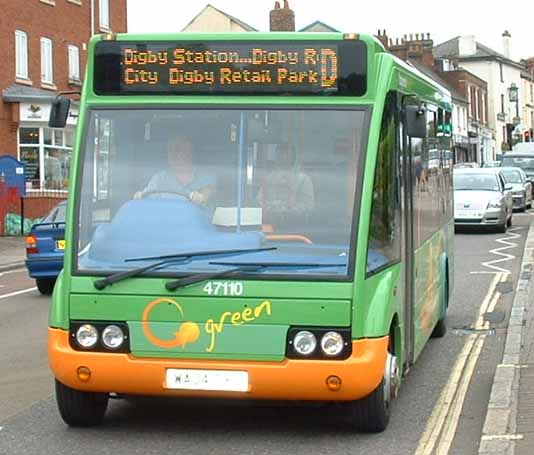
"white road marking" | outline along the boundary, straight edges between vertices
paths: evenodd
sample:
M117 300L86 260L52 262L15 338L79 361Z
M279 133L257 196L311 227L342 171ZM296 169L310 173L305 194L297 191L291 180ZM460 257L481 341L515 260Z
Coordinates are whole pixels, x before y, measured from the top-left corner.
M500 256L500 258L485 262L484 261L481 265L490 269L493 271L500 272L511 273L510 270L494 265L504 262L511 261L517 257L513 255L502 251L517 247L517 243L512 242L509 240L514 240L520 238L520 235L514 232L514 231L523 229L521 228L510 228L508 236L502 238L496 239L496 243L497 242L506 246L496 248L490 251L490 253L495 255ZM472 274L481 272L471 272Z
M37 289L37 287L33 287L31 288L30 288L18 291L3 295L0 295L0 300L3 299L19 295L33 291Z
M503 434L501 435L483 435L481 439L484 440L491 440L489 441L496 440L503 440L507 441L514 440L521 440L525 437L521 434Z
M429 455L433 453L440 455L447 455L452 444L456 431L471 379L486 337L486 333L474 333L469 335L454 365L448 380L435 406L416 450L415 455ZM485 313L496 305L500 294L496 289L498 284L506 280L510 274L507 270L498 272L493 272L495 275L480 306L477 319L473 327L476 330L489 328L489 324L484 318Z
M446 421L447 425L440 440L436 450L436 455L448 455L451 446L454 438L462 409L472 376L483 346L486 335L475 335L476 340L467 360L467 363L463 372L455 397L451 407L452 412L450 412Z

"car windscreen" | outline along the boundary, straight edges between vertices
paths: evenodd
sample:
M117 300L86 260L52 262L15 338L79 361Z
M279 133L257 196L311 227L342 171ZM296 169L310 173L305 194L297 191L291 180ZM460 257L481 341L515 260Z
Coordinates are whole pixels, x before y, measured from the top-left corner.
M526 171L534 172L534 155L530 156L521 157L515 156L505 156L502 161L502 167L518 167Z
M506 182L511 183L522 183L521 173L520 171L508 170L502 170L502 174L504 175Z
M48 214L42 221L42 223L64 223L66 219L66 204L62 203L52 209Z
M492 191L500 191L497 176L494 174L470 173L457 173L453 175L454 181L454 191L467 190Z

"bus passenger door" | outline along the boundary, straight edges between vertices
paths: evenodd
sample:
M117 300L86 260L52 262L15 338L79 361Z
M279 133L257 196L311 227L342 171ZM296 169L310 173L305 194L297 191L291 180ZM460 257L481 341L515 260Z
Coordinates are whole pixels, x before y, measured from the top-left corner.
M404 115L400 115L398 136L399 150L399 162L401 205L402 230L401 255L404 266L403 282L404 286L404 313L403 317L404 329L404 336L403 369L406 374L414 360L414 315L415 293L414 285L415 281L415 255L414 232L414 207L413 202L415 186L415 159L412 153L411 140L407 135L404 125ZM401 113L406 102L402 101L401 106Z

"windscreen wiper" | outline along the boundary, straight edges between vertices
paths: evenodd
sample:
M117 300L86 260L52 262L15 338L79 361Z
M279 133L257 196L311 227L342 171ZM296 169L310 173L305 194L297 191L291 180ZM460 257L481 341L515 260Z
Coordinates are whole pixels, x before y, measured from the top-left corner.
M346 267L346 263L329 264L313 263L307 263L295 262L291 263L283 262L248 262L244 263L236 262L209 262L210 265L235 266L234 268L207 274L206 273L202 273L166 283L165 288L170 291L201 282L233 275L239 272L244 273L249 273L256 272L262 269L270 267L285 267L308 268L335 267Z
M142 258L125 259L125 262L140 261L144 260L159 259L159 261L137 268L130 270L118 272L110 275L102 279L96 280L93 284L96 289L101 290L110 285L128 278L136 276L148 271L176 261L185 262L192 258L205 256L242 254L266 251L276 250L276 247L264 247L266 248L217 250L181 253L172 255L170 255Z
M260 247L262 248L242 249L209 250L193 252L178 253L167 255L156 256L136 258L131 258L125 259L125 262L129 262L149 260L159 260L180 258L184 257L187 258L205 256L216 255L249 253L267 251L276 250L278 247Z

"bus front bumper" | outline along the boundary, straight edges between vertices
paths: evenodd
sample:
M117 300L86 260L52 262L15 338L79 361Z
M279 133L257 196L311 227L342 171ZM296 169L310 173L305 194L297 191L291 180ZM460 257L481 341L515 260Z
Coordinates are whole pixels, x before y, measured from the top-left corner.
M62 383L76 390L99 392L113 392L122 394L167 396L289 400L340 401L356 400L365 397L375 390L383 378L387 355L388 337L353 341L353 355L344 361L306 360L286 359L280 362L196 360L147 358L136 358L130 354L75 351L70 347L68 331L49 328L48 351L50 366L56 378ZM249 391L243 392L197 391L169 389L165 386L166 370L170 368L187 369L247 371L249 376ZM327 387L327 379L331 376L337 376L341 381L341 388L335 392ZM87 367L91 373L89 381L81 381L77 372L79 367Z

